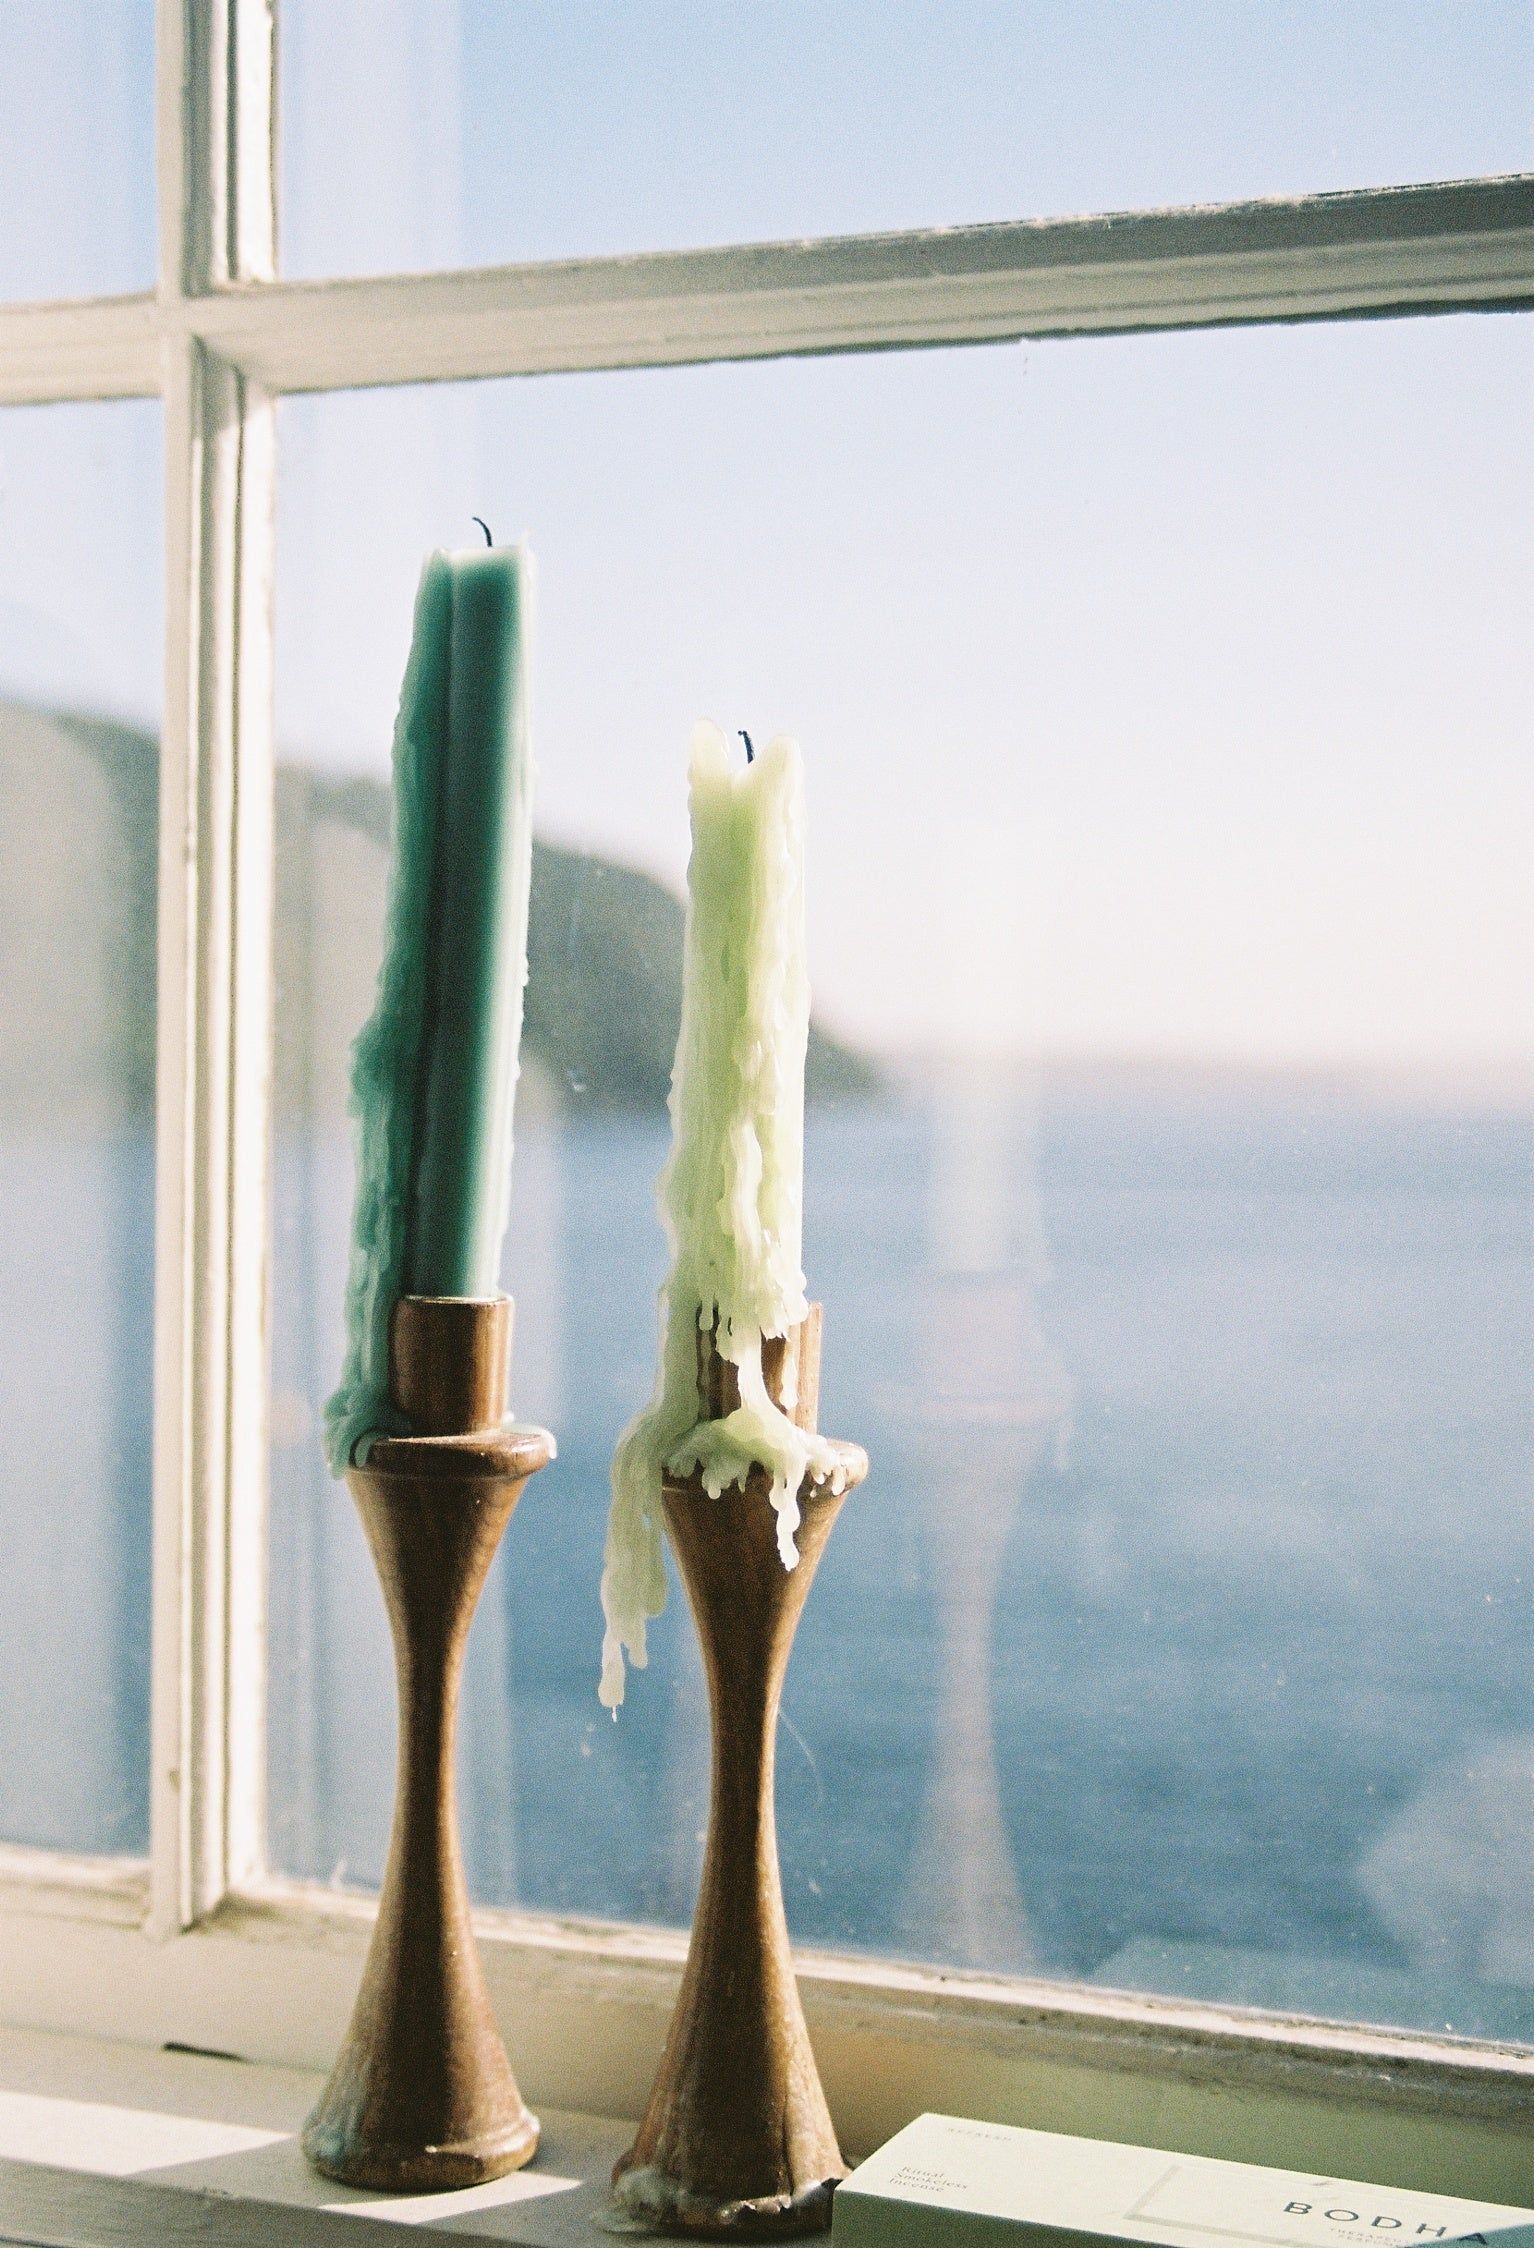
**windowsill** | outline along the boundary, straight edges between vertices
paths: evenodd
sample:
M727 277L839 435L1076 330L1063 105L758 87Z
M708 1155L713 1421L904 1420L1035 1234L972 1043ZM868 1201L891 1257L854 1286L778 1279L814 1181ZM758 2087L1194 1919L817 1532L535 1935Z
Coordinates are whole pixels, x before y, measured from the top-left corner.
M607 2179L633 2128L621 2122L546 2112L542 2147L533 2167L484 2187L439 2195L390 2197L338 2187L309 2171L296 2136L323 2082L317 2073L33 2032L0 2031L0 2239L134 2242L194 2238L208 2248L281 2241L283 2248L388 2237L379 2224L408 2225L459 2238L518 2244L518 2248L589 2248L612 2239L596 2222L608 2204Z
M797 1963L812 2039L844 2152L857 2160L924 2109L1523 2206L1534 2201L1534 2053L1107 1991L1000 1980L870 1960L800 1954ZM127 1896L78 1898L69 1917L70 1884L35 1867L32 1881L0 1882L0 2008L14 2028L0 2031L0 2091L119 2103L143 2110L179 2112L170 2093L233 2084L235 2106L206 2115L290 2137L333 2057L351 2013L374 1912L364 1898L274 1886L264 1897L236 1900L180 1935L123 1923ZM678 1933L482 1914L475 1916L488 1985L521 2085L552 2131L542 2174L602 2181L628 2125L613 2122L593 2141L578 2115L634 2118L642 2111L675 1999L686 1939ZM263 2159L339 2210L355 2204L314 2190L295 2150ZM163 2051L175 2044L249 2058L221 2064ZM95 2239L91 2229L49 2233L34 2224L29 2237ZM18 2151L0 2132L0 2163Z
M104 2039L0 2029L0 2240L131 2244L194 2239L207 2248L325 2248L329 2242L391 2241L387 2226L410 2226L442 2237L516 2244L514 2248L595 2248L610 2241L608 2179L634 2128L628 2121L543 2109L543 2142L533 2167L480 2188L443 2194L389 2196L339 2187L313 2174L301 2156L298 2133L324 2082L321 2072L248 2062L216 2053L149 2048Z

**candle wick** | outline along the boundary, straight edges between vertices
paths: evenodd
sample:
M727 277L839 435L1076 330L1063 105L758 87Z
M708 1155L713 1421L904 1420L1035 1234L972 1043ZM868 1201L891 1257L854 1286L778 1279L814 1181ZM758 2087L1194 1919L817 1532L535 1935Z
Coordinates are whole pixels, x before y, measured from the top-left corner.
M487 547L492 547L494 542L489 526L478 515L471 518L484 532Z
M754 752L750 734L743 729L739 729L739 734L745 746L746 756L748 765L754 761Z

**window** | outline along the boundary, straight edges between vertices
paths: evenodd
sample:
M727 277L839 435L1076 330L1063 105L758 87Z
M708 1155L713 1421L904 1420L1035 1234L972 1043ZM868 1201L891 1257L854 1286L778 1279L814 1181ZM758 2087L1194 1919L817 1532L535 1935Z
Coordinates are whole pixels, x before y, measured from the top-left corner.
M5 67L0 82L0 170L10 184L10 207L0 258L0 301L115 294L151 287L155 272L154 213L154 0L60 0L43 12L21 0L4 0L0 15Z
M518 214L470 66L499 30L529 38L528 118L590 113L624 153L663 137L665 58L693 38L687 105L725 65L707 11L663 10L631 100L596 65L639 18L605 9L583 53L539 11L441 10L440 107L522 230L362 237L315 167L345 10L288 0L276 29L260 0L161 11L157 292L0 308L0 405L37 418L97 459L68 505L113 517L91 560L86 668L51 670L45 634L0 639L6 696L160 731L154 1244L138 1172L105 1209L117 1299L153 1297L155 1579L148 1870L55 1854L142 1848L144 1581L106 1564L117 1729L105 1753L123 1794L55 1828L9 1810L0 1944L29 2014L319 2059L379 1840L382 1628L340 1495L318 1481L312 1414L331 1376L347 1205L343 1041L367 1002L382 853L381 762L418 552L481 514L544 552L542 922L549 975L571 971L581 886L630 884L660 983L682 843L681 739L698 705L738 725L795 723L811 749L822 1085L811 1145L810 1277L828 1302L828 1402L881 1475L840 1527L797 1657L782 1780L787 1872L825 2073L856 2146L920 2102L1063 2118L1132 2136L1173 2083L1192 2140L1229 2148L1228 2090L1250 2092L1241 2150L1365 2167L1362 2115L1395 2175L1516 2185L1517 2114L1534 2070L1514 1806L1529 1735L1521 1173L1527 923L1513 840L1527 811L1528 323L1484 316L1534 304L1534 182L1390 188L1392 174L1510 168L1530 63L1515 11L1422 10L1435 70L1486 92L1457 106L1367 62L1395 30L1361 9L1348 143L1305 112L1338 12L1292 10L1281 33L1211 10L1207 82L1181 68L1199 24L1126 10L1164 72L1141 170L1111 168L1112 130L1020 186L981 95L973 169L944 173L965 88L889 57L870 116L926 119L923 163L879 206L856 144L813 205L785 172L727 199L685 164L568 210L553 165ZM560 1496L530 1493L476 1638L468 1836L523 2073L550 2098L618 2113L642 2091L686 1916L696 1831L698 1702L681 1605L615 1736L589 1698L606 1450L649 1369L657 1085L604 1082L599 1024L574 1054L546 1028L520 1126L511 1285L521 1300L517 1388L564 1436ZM150 1473L148 1313L116 1336L125 1349L98 1401L127 1534ZM1198 118L1280 57L1266 131L1197 175ZM1340 197L1031 225L1030 208L1359 184ZM946 233L661 254L699 234L1000 219ZM164 414L164 691L144 656L160 621L142 494ZM378 279L275 279L273 82L289 130L285 264L307 274L393 266ZM750 72L765 134L795 49L786 9ZM439 11L384 13L379 64L431 45ZM113 1962L97 1999L68 1981L84 1913ZM433 144L380 104L376 149L427 172ZM573 1277L601 1258L614 1309L600 1332L580 1318ZM589 264L453 271L459 257L572 252ZM855 1182L900 1181L879 1254ZM855 1669L874 1674L850 1733L823 1720ZM1087 11L1060 83L1100 82ZM964 883L912 862L912 837L935 830ZM987 15L1025 50L1042 22L1022 5ZM60 534L28 490L17 551ZM1423 1825L1474 1839L1450 1862L1421 1848ZM961 1444L986 1534L962 1535ZM575 1589L540 1620L533 1568Z
M0 1698L0 1840L141 1857L148 1853L150 1531L154 1165L157 752L162 631L159 406L141 401L3 409L0 423L0 825L4 870L3 1081L0 1299L11 1377L11 1432L0 1504L6 1562L0 1586L7 1660Z
M284 1873L377 1882L390 1812L390 1655L360 1526L337 1500L313 1433L336 1360L351 1201L344 1055L370 1003L384 872L392 672L433 492L530 528L541 556L540 856L513 1237L517 1405L559 1430L561 1465L529 1493L476 1627L463 1803L474 1886L485 1903L686 1925L697 1875L707 1729L690 1627L679 1601L615 1729L594 1701L594 1620L611 1451L652 1360L669 1024L649 1053L589 998L592 946L674 980L686 833L680 753L692 704L761 726L785 712L810 746L813 956L825 1037L812 1081L808 1263L828 1314L827 1398L876 1463L828 1552L790 1674L780 1799L790 1920L807 1943L1476 2034L1534 2036L1531 1997L1499 1968L1521 1941L1499 1794L1531 1731L1522 1488L1532 1460L1519 1365L1531 1343L1517 1075L1528 1046L1529 667L1513 619L1534 595L1534 460L1510 438L1534 370L1530 323L1457 320L1133 339L1096 346L834 358L293 399L279 416L273 1543L270 1850ZM1454 1804L1443 1855L1410 1840L1433 1800ZM414 464L380 489L377 458Z

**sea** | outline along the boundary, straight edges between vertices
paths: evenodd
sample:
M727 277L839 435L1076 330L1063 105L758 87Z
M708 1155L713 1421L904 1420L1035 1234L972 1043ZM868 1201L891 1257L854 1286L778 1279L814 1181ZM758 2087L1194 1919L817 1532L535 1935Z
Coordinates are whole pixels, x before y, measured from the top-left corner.
M807 1139L806 1272L826 1315L821 1426L866 1446L872 1472L844 1507L804 1613L783 1702L777 1803L789 1923L802 1945L1534 2043L1534 1232L1529 1118L1319 1079L1055 1079L975 1069L905 1080L878 1099L811 1110ZM485 1591L469 1648L460 1765L464 1842L477 1898L546 1914L686 1925L705 1839L708 1717L695 1641L677 1588L616 1721L597 1704L600 1571L612 1443L653 1383L665 1118L543 1104L520 1123L505 1284L517 1300L513 1405L557 1434L559 1459L527 1488ZM0 1835L63 1847L142 1851L146 1835L151 1158L141 1134L9 1142L0 1245L14 1427L0 1503L0 1624L9 1653L0 1701ZM273 1210L268 1831L276 1870L344 1888L378 1882L391 1805L395 1705L383 1606L350 1498L323 1469L318 1416L339 1364L351 1170L344 1132L277 1132Z

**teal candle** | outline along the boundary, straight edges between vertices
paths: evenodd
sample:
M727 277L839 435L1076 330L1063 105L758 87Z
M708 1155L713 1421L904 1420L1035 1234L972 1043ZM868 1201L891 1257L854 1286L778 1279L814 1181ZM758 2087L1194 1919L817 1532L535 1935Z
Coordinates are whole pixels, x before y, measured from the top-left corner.
M513 1111L525 979L533 772L527 714L531 558L519 548L430 555L423 571L394 744L394 833L384 946L375 1009L353 1047L352 1112L356 1123L357 1189L346 1303L347 1345L342 1380L326 1409L327 1447L333 1471L341 1473L368 1434L401 1426L388 1397L388 1325L401 1293L479 1297L495 1293L509 1207Z

